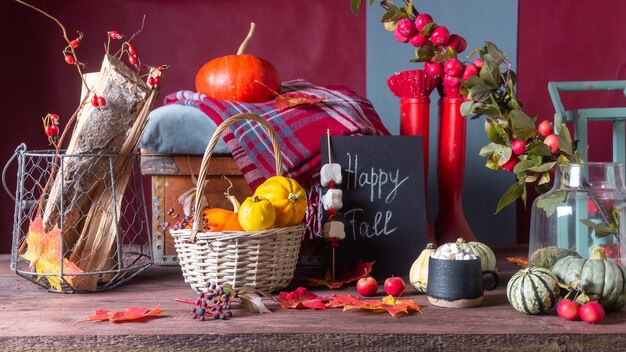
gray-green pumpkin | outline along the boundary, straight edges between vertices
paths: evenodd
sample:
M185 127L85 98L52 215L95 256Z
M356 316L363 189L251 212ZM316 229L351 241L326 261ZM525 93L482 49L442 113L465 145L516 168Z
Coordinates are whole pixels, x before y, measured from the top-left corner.
M559 288L557 278L548 270L544 268L527 268L519 271L512 276L507 286L507 297L512 306L517 310L526 314L543 314L555 306L559 298Z
M532 267L547 268L545 269L551 270L555 263L559 260L568 256L572 256L578 258L582 257L575 251L568 249L561 248L554 246L550 246L548 247L542 248L535 251L532 255L529 261L529 266Z
M599 246L593 250L589 259L582 259L570 256L564 258L558 261L551 270L557 278L567 286L579 278L585 293L593 299L597 299L606 311L617 311L623 309L626 305L626 268L620 265L607 261L603 248Z

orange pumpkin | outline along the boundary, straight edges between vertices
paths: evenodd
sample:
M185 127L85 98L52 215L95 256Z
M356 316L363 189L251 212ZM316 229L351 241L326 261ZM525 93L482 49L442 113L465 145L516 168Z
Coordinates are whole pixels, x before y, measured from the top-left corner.
M226 196L233 206L233 211L220 208L210 208L203 211L203 218L207 220L206 226L209 226L209 232L234 231L243 231L238 219L239 203L235 197L226 193Z
M236 55L230 55L217 58L205 63L198 71L195 82L197 92L203 93L210 97L217 99L253 103L263 102L271 99L280 89L281 82L279 74L275 67L268 61L253 55L243 53L254 31L254 23L252 23L249 34L241 45Z

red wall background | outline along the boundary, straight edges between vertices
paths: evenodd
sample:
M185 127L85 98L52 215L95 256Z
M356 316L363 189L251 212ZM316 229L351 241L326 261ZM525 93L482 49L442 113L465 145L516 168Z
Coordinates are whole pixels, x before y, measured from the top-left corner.
M235 53L253 21L257 24L255 35L247 51L271 61L277 68L284 80L303 78L319 84L342 84L365 95L365 16L354 17L347 1L328 0L306 1L280 0L236 1L202 0L106 0L67 0L59 1L25 0L49 12L63 22L71 38L79 30L84 33L84 39L78 50L79 59L88 65L86 71L98 71L103 57L107 31L116 30L129 36L140 28L142 16L146 16L145 28L133 42L143 63L154 66L167 63L171 67L164 80L161 96L182 89L194 89L195 74L201 65L213 58ZM65 122L77 107L80 91L80 81L75 68L66 64L61 53L65 46L60 29L53 21L22 5L11 1L0 1L0 32L3 53L0 57L0 113L3 125L0 152L0 164L4 165L18 145L24 141L30 150L48 148L41 123L41 117L50 112L57 112ZM2 189L0 195L0 253L9 253L14 209L13 202ZM16 169L14 165L9 171L8 184L14 190Z
M518 52L518 94L527 113L538 115L540 120L548 119L552 121L554 110L547 88L549 81L575 81L626 80L626 0L606 0L602 1L584 0L577 1L563 0L519 0ZM593 92L591 93L566 93L561 95L563 103L566 109L602 107L626 107L625 93L613 92ZM589 161L610 161L612 153L612 131L609 123L599 122L589 126ZM518 242L527 242L530 216L521 204L517 206ZM530 209L530 202L526 208Z

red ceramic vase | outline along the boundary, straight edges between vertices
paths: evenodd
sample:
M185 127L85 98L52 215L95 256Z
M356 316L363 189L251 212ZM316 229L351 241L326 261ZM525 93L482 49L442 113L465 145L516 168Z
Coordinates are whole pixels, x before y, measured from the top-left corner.
M405 135L422 136L423 144L424 183L425 191L425 198L427 195L427 185L429 157L429 127L430 97L418 96L420 97L406 97L400 98L400 135ZM432 228L428 221L428 215L426 212L426 218L427 238L428 242L435 243Z
M472 241L476 239L464 215L462 204L462 191L465 167L466 149L466 119L460 114L460 107L463 101L461 98L450 98L442 97L439 102L439 138L438 161L437 165L439 205L434 228L436 241L439 245L455 241L459 238L463 238L467 241Z

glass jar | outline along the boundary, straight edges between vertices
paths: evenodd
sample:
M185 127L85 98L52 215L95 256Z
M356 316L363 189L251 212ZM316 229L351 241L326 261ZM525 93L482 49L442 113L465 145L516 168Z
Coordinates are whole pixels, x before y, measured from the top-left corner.
M590 162L581 164L558 165L552 189L535 200L532 205L529 250L529 258L538 249L550 246L555 246L576 251L584 258L588 258L592 249L599 245L604 247L608 260L619 263L626 263L626 188L624 184L624 169L621 163Z

